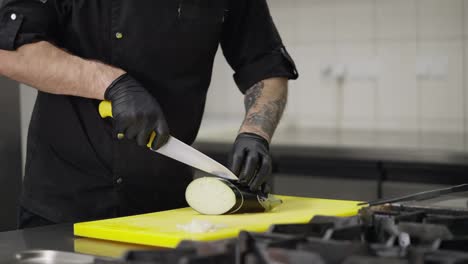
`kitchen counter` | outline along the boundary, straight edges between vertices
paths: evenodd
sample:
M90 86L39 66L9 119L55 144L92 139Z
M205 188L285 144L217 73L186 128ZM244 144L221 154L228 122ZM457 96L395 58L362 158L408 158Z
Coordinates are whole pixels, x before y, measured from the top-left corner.
M271 147L274 163L274 174L312 176L374 180L378 182L378 196L381 197L381 186L384 181L413 182L418 182L453 185L468 182L468 134L461 133L366 131L304 128L286 127L278 128ZM228 153L236 136L236 129L229 123L222 123L216 127L209 124L202 128L194 146L198 149L222 163L226 163Z
M312 147L329 148L358 149L398 151L422 152L431 153L457 153L466 155L468 158L468 133L444 132L392 131L339 130L333 129L327 129L283 126L278 128L273 139L272 147ZM215 126L211 123L205 124L201 128L196 142L203 143L232 144L237 134L238 128L230 122L222 122ZM436 161L439 159L435 157L430 161ZM468 159L463 161L468 163Z
M284 128L278 130L272 143L272 153L280 158L291 156L303 158L330 160L342 160L379 162L460 166L468 166L468 134L456 133L387 132L357 131L349 130L341 131L324 129ZM228 152L236 135L236 130L227 125L223 125L218 130L209 128L201 129L195 145L200 150L212 153Z
M135 245L83 238L73 237L73 224L62 224L60 225L55 225L0 233L0 264L14 263L14 257L16 253L26 250L33 250L37 249L54 250L69 252L74 252L107 257L119 257L128 250L143 250L150 247Z

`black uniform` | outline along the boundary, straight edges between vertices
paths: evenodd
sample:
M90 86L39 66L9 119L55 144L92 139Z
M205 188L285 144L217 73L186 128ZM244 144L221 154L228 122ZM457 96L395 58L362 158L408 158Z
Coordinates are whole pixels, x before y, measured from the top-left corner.
M97 60L123 69L140 82L160 102L173 136L189 144L195 140L203 114L207 90L210 83L214 58L220 43L227 60L235 72L234 78L242 92L261 80L273 77L298 78L293 62L287 53L272 20L265 0L24 0L6 0L0 12L0 49L13 50L24 44L45 40L49 41L75 55L88 59ZM192 176L191 168L137 146L134 142L117 140L112 131L112 121L101 119L96 108L100 101L70 96L56 95L39 92L29 130L25 179L21 203L28 210L53 222L71 222L164 210L184 206L184 191Z

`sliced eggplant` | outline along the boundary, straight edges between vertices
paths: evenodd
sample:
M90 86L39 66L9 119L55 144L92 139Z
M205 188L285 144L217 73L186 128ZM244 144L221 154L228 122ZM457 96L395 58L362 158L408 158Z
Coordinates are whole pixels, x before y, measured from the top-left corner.
M224 179L211 177L205 177L194 180L186 189L186 199L191 208L202 214L211 215L233 214L236 213L255 213L269 211L276 206L283 202L272 195L271 195L260 192L253 193L247 186L242 186Z

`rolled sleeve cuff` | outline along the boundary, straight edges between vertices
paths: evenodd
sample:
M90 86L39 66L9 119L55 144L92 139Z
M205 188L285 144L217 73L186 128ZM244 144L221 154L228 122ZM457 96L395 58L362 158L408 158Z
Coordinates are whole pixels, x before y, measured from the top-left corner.
M250 87L263 80L271 78L280 77L288 78L290 80L296 80L299 76L297 69L293 60L284 47L282 47L273 52L254 61L238 70L234 76L235 81L242 93L245 93Z
M24 15L11 11L8 11L0 13L0 49L7 50L16 50L16 40L22 24L24 19Z

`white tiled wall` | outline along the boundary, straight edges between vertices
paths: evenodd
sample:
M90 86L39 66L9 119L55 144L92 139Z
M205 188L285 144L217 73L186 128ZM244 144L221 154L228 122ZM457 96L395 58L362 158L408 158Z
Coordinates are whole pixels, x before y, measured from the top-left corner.
M383 40L414 40L417 31L416 28L417 23L416 12L417 0L378 0L376 3L376 21L378 29L375 33L377 38Z
M418 97L419 93L417 82L414 72L415 70L414 63L416 59L416 54L417 46L415 42L390 42L381 43L378 48L379 57L382 63L381 71L385 73L379 77L379 100L378 104L379 124L378 128L385 130L398 130L402 128L410 130L418 130L418 122L413 121L418 119L419 115Z
M291 84L291 94L289 107L284 123L298 127L336 128L374 130L457 132L468 132L468 89L466 83L468 72L468 0L269 0L271 11L288 49L297 63L301 78ZM223 57L218 56L216 70L207 105L207 119L216 117L231 120L242 120L242 98L233 85L232 72L225 64ZM324 75L323 70L343 64L347 71L345 81L341 84L332 77ZM468 150L467 137L460 145Z
M437 0L419 0L417 3L417 26L418 28L417 33L420 38L424 40L430 40L460 39L463 36L464 18L463 10L464 0L447 0L443 1Z

